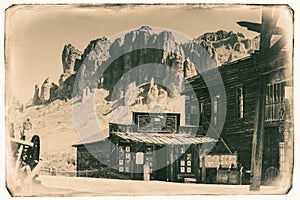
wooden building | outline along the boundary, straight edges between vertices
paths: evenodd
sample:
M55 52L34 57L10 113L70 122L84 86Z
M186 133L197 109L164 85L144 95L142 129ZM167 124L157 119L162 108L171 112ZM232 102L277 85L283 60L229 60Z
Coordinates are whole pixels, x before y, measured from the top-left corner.
M292 80L292 67L287 52L282 51L278 54L266 57L258 64L258 54L254 54L246 58L241 59L201 73L197 76L187 79L184 93L186 96L186 124L190 125L201 126L205 133L208 129L209 125L213 127L221 133L221 137L232 151L236 151L238 155L238 160L244 167L247 171L251 169L251 160L252 144L255 116L255 109L257 98L258 79L261 78L262 73L267 80L266 101L264 135L264 147L262 169L262 179L267 180L271 178L275 178L284 167L284 163L287 156L291 157L288 148L293 147L291 140L292 134L288 127L292 122L287 118L292 115L290 112L291 104L290 89L293 85ZM214 94L210 93L209 88L212 92L215 88L221 87L220 83L224 85L226 97L222 103L219 94ZM226 116L224 125L222 129L218 130L219 116L225 111ZM195 110L200 112L200 122L193 120L195 116L199 114ZM215 80L219 73L223 81L217 83ZM261 71L262 65L266 68L265 73ZM200 108L195 109L196 105Z
M139 180L151 180L174 181L179 182L188 181L199 182L201 179L200 157L201 151L201 145L208 143L215 143L217 140L202 135L201 128L194 126L180 126L180 114L174 113L149 113L133 112L133 123L128 125L111 123L109 126L109 137L98 140L73 145L77 150L77 176L115 178Z

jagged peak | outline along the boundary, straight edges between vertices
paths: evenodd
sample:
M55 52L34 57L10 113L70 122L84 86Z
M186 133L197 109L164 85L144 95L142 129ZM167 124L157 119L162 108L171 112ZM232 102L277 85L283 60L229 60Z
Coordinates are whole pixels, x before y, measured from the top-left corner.
M152 31L152 28L150 26L144 25L146 26L142 26L138 29L136 30L139 31L144 31L148 32Z
M81 54L81 51L76 48L75 46L70 43L65 45L64 46L63 52L68 51L69 51L76 54Z
M90 41L87 47L84 51L83 55L82 59L83 58L94 49L98 46L107 45L109 46L111 44L109 39L107 37L103 36L103 37L95 39Z
M169 37L173 37L174 39L174 36L172 32L170 31L163 31L158 34L161 35Z
M107 37L103 36L103 37L95 39L91 41L90 41L89 45L95 45L99 43L102 44L106 43L110 43L110 41Z
M232 31L219 30L215 32L209 32L205 33L202 35L194 39L195 40L199 40L212 41L217 41L228 38L233 37L242 38L240 39L245 39L245 36L241 33L239 32L235 33Z
M108 38L104 36L102 38L98 38L94 41L108 41Z

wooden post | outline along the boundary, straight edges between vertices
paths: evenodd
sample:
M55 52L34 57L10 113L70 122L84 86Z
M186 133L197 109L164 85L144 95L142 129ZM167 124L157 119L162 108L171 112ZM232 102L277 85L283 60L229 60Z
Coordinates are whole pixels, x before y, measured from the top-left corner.
M257 91L257 97L255 119L254 131L253 136L252 153L251 164L251 173L252 181L250 186L250 190L255 191L260 190L262 167L263 147L264 125L265 103L266 87L266 83L267 77L260 75L259 76ZM247 27L250 30L260 33L260 47L259 58L258 56L260 62L271 56L275 55L286 45L286 41L285 36L281 37L271 48L271 41L272 35L284 35L284 29L276 26L279 17L279 13L273 13L271 9L265 6L262 12L262 23L260 24L245 22L238 22L239 25ZM260 72L266 72L262 64L260 67Z
M152 179L157 179L156 174L157 169L156 168L156 161L157 163L156 158L155 152L156 150L155 145L153 145L152 148L152 161L153 159L152 164L152 174L151 175Z
M201 156L200 156L202 164L202 173L201 180L202 178L202 183L205 183L206 181L206 170L205 161L205 157L204 155L201 159Z
M250 191L256 191L260 190L261 181L262 167L263 149L264 127L265 102L266 88L266 77L265 77L261 75L259 77L257 89L257 97L255 113L255 120L253 138L252 148L251 167L251 173L252 181L250 187Z
M270 49L271 40L272 36L272 29L275 25L276 27L277 19L274 21L272 18L272 10L267 8L264 8L262 14L262 20L260 36L261 37L260 42L260 55L263 56L267 54L267 53Z
M169 158L170 152L169 154L170 150L169 145L164 146L166 147L165 155L166 157L166 164L167 162L166 167L166 179L168 183L170 180L170 171L169 173L170 169L170 156Z
M201 181L200 180L200 168L199 163L200 165L199 155L199 151L200 147L199 146L201 145L196 144L195 146L194 144L193 150L194 154L193 152L193 160L196 160L193 163L193 170L196 177L197 182Z
M172 182L176 181L174 179L174 163L173 165L174 160L174 156L173 145L170 145L169 147L170 165L169 164L170 168L170 179L168 179Z

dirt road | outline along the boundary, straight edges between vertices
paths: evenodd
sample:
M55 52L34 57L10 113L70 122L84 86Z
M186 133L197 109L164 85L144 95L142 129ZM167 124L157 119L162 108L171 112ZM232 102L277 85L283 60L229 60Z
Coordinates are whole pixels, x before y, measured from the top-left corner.
M48 176L42 175L37 179L41 181L41 183L33 188L32 196L125 196L141 196L164 195L201 195L206 194L210 195L213 194L218 195L223 194L227 195L256 194L284 194L285 188L278 186L262 186L260 192L249 192L249 185L228 185L206 184L192 184L174 183L158 181L141 181L123 180L109 179L91 178Z

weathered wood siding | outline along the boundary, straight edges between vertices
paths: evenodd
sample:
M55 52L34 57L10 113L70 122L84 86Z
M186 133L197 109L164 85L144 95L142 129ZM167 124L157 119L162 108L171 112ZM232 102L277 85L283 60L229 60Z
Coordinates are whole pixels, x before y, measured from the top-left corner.
M199 107L201 102L203 103L203 111L202 115L205 120L200 120L198 125L203 126L205 131L207 131L209 123L214 127L214 123L210 123L213 118L213 101L212 97L216 94L211 93L218 87L220 87L220 82L217 81L218 74L217 69L219 72L225 88L227 108L225 122L223 130L218 130L216 125L216 131L221 131L221 136L232 151L238 151L239 160L246 168L250 169L251 161L252 138L254 127L255 108L257 96L256 92L259 75L259 71L261 67L256 64L255 55L220 67L206 72L202 72L200 76L193 77L187 80L186 89L184 93L186 96L186 125L190 124L195 125L192 119L193 117L191 110L194 102L198 99ZM267 60L264 64L270 69L283 68L272 73L268 74L268 83L273 83L275 78L277 82L287 79L289 73L285 72L289 69L286 65L286 57L282 56L275 57L277 58ZM243 99L244 109L242 118L239 117L238 112L238 102L237 89L243 87ZM224 109L224 102L219 102L218 106ZM210 90L206 87L210 85Z

